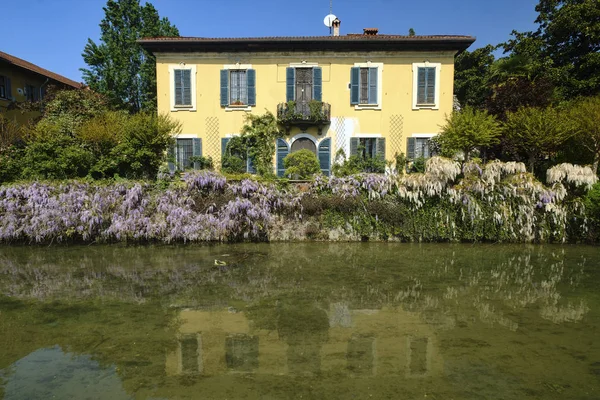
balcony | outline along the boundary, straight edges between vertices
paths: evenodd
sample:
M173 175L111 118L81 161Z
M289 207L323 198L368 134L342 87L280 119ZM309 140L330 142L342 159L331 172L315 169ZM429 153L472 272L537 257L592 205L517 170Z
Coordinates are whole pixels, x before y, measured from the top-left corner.
M280 103L277 108L277 115L278 123L283 126L284 130L289 133L290 129L295 126L300 128L301 130L305 130L310 127L317 127L320 136L324 127L330 124L331 116L331 108L330 104L315 100L312 100L307 103L298 103L294 101L289 101L285 103Z

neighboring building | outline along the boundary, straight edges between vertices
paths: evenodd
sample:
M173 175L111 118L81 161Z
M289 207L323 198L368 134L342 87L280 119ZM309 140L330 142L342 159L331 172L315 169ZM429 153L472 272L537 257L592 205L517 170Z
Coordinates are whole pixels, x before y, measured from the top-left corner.
M81 88L81 84L65 77L47 70L24 60L0 51L0 114L16 119L20 122L25 122L34 115L27 113L24 114L12 107L15 103L30 102L36 102L42 100L46 92L47 87L51 85L63 88Z
M316 37L226 38L152 38L140 40L141 45L157 57L158 112L169 114L182 123L182 134L178 135L176 156L179 167L190 166L189 157L193 155L211 156L218 166L228 138L240 133L246 113L263 114L267 109L277 115L287 136L277 141L277 153L273 168L283 176L283 159L288 153L304 148L310 149L318 155L323 173L328 174L336 153L342 149L346 156L360 152L364 155L380 155L389 160L402 151L411 158L428 155L426 143L431 137L438 133L446 115L453 111L454 57L472 44L476 38L468 36L415 36L379 35L377 29L365 29L363 34L339 36L339 19L333 36Z

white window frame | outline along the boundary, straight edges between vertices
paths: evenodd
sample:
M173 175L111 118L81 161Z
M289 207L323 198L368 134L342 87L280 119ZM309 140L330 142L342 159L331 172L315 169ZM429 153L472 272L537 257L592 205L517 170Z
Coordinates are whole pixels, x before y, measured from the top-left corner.
M355 110L382 110L382 99L383 87L382 80L384 68L384 63L377 63L369 61L365 63L354 63L353 67L366 68L378 68L377 97L377 104L358 104L354 105ZM350 91L350 84L347 85Z
M427 61L422 63L412 63L413 83L413 110L427 109L438 110L440 107L440 89L441 73L442 63L432 63ZM430 105L418 105L418 68L436 68L435 89L434 93L435 100L434 104Z
M245 70L252 69L252 64L241 64L237 63L235 64L227 64L223 65L223 69L228 70ZM237 105L239 106L229 104L225 108L225 112L240 111L251 111L252 106L248 105ZM231 95L230 89L232 88L229 84L228 99ZM231 76L228 77L230 83Z
M169 82L170 92L169 96L170 100L170 106L171 112L186 111L196 111L196 76L197 72L196 69L196 65L187 65L184 63L179 64L175 64L169 65ZM175 70L190 70L191 90L191 106L179 105L175 106L175 81L174 83Z

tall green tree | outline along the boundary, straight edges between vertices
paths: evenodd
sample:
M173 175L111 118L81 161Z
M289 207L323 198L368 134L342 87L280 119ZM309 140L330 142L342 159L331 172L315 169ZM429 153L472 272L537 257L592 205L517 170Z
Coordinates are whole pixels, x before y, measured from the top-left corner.
M436 142L441 146L442 154L447 155L451 155L459 151L463 152L465 161L469 160L470 154L473 150L488 147L499 142L499 136L501 132L500 124L494 116L489 114L485 111L480 110L467 106L460 111L453 112L451 116L446 117L446 123L442 128L440 133L436 138Z
M465 51L455 58L455 79L454 92L461 106L470 106L480 109L484 107L491 93L490 83L491 71L495 58L493 54L494 48L491 44L473 51Z
M583 98L571 106L570 110L571 118L571 125L575 130L575 135L578 144L587 150L593 157L593 171L597 174L600 161L600 97Z
M82 55L88 67L81 69L85 83L94 91L106 95L113 106L120 109L125 109L131 112L148 111L156 111L156 62L154 56L142 48L136 41L143 37L166 36L179 36L178 29L166 18L160 18L157 10L152 4L146 3L142 6L139 0L108 0L104 8L105 16L100 24L101 34L99 45L89 38Z
M508 114L504 127L506 138L515 149L526 157L531 172L533 173L537 162L546 159L551 159L561 149L564 144L572 135L573 131L568 120L567 116L564 112L553 107L541 108L528 107L520 109L516 112Z
M539 28L533 32L513 33L513 38L504 44L505 51L532 57L537 71L550 78L560 91L563 98L570 99L583 95L591 95L600 93L600 2L596 0L540 0L535 10L539 13L536 22Z

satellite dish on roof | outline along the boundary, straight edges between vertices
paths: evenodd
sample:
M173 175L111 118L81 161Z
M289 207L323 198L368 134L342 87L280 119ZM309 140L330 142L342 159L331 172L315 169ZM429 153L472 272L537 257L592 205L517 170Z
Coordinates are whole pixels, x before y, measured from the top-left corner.
M329 28L331 28L334 20L338 17L334 16L336 15L330 14L324 18L324 25Z

